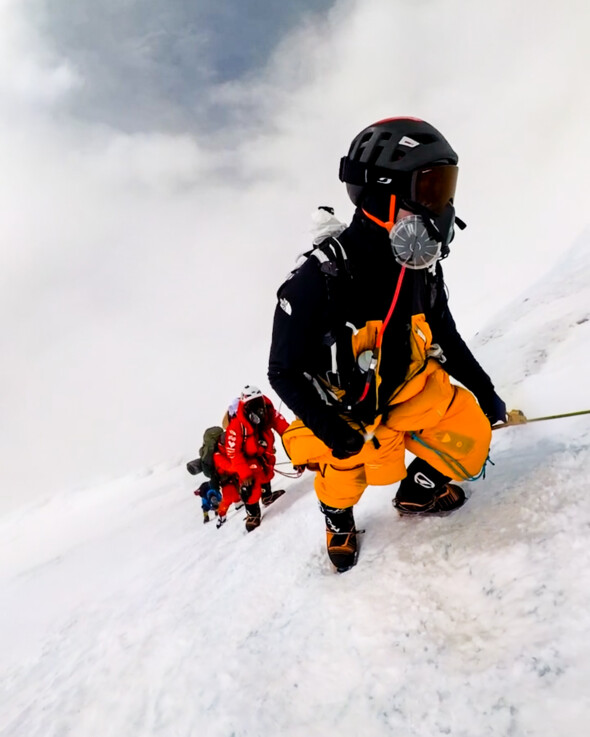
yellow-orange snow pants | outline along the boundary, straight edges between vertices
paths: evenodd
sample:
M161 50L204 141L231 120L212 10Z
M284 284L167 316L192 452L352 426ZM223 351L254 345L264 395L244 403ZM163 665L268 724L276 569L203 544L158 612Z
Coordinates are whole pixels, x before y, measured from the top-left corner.
M320 440L298 419L293 422L281 438L293 465L316 464L319 468L315 480L315 488L318 498L327 505L339 508L349 507L357 503L368 485L390 485L406 477L405 454L406 449L452 479L462 481L478 474L486 461L491 439L491 426L472 394L463 388L451 384L448 374L431 358L424 370L408 382L395 398L387 413L365 428L366 432L375 439L368 440L358 454L346 460L335 459L327 446Z

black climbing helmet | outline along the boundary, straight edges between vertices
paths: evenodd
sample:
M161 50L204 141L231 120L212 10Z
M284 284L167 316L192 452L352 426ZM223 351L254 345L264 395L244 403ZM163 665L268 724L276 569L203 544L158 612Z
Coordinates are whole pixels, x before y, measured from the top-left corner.
M363 130L352 141L348 155L342 158L340 164L340 180L346 183L349 196L355 205L360 206L367 193L375 195L385 191L394 194L407 203L413 202L434 212L440 214L447 204L453 201L458 171L458 156L440 132L427 122L414 118L391 118L376 122Z

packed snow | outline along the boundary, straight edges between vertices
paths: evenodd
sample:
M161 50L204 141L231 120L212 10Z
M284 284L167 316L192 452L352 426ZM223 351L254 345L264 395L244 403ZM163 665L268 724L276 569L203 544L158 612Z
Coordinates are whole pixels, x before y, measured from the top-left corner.
M22 3L0 0L0 121L1 193L0 466L0 737L545 737L586 735L590 718L590 414L495 430L486 477L466 486L468 504L446 518L401 519L390 504L396 487L369 487L354 512L363 534L358 566L339 576L329 563L311 474L273 480L288 492L264 512L261 528L246 534L243 511L230 510L226 526L205 525L186 462L197 454L201 430L216 422L244 382L263 387L275 291L298 252L311 247L304 214L319 204L333 205L344 220L351 206L335 172L352 136L369 122L393 115L416 115L435 123L456 147L462 164L456 207L470 227L456 238L444 267L456 322L508 405L533 418L590 409L590 238L588 208L590 10L583 0L559 4L341 0L279 40L265 68L224 82L201 86L194 74L174 76L185 44L225 44L234 60L236 47L204 23L206 3L76 3ZM75 62L84 57L113 91L111 117L83 101L102 92ZM212 4L244 30L243 43L263 4ZM135 95L157 106L129 130L104 123L130 117ZM193 118L203 107L214 108L213 135ZM185 114L190 120L178 134L156 124ZM148 92L159 80L166 91L164 108ZM112 51L112 23L119 24L120 49ZM130 63L143 76L146 89L126 73ZM203 23L174 25L178 17L203 19ZM280 471L291 467L279 448ZM125 24L139 11L143 22Z
M468 485L468 504L447 518L400 519L390 503L396 487L370 487L356 508L357 525L365 530L357 567L337 575L326 557L322 514L318 511L310 472L297 481L275 477L274 488L285 485L288 493L265 511L260 529L245 533L242 511L230 511L226 526L203 525L199 502L191 492L199 481L188 475L181 457L106 484L69 492L19 509L0 519L0 607L1 737L265 737L384 736L415 737L585 734L590 716L590 513L590 415L495 430L486 478ZM561 266L508 306L471 343L509 406L522 409L529 418L590 408L587 364L590 357L590 234L585 232L564 256ZM280 470L291 470L279 452Z

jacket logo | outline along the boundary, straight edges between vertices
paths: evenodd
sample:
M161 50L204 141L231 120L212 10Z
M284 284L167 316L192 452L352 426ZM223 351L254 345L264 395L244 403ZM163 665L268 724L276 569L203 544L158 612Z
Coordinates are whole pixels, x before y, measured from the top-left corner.
M279 304L281 308L286 314L291 315L292 313L292 308L290 304L287 299L283 298L280 298L279 303Z

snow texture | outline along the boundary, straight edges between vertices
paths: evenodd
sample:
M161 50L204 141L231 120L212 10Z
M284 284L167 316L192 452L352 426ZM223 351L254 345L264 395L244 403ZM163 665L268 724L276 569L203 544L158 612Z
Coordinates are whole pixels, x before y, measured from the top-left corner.
M311 473L288 485L286 494L265 511L260 529L246 534L242 512L231 511L226 526L204 525L182 457L96 488L72 492L14 511L0 519L1 737L264 737L443 736L465 737L585 735L590 714L590 503L587 486L590 475L590 416L580 416L494 431L488 477L469 485L469 503L448 518L399 518L390 504L396 487L369 487L355 510L358 526L366 529L357 567L342 575L335 574L325 555L323 518L317 509ZM561 265L522 298L510 305L471 343L475 353L494 378L500 395L530 417L590 408L587 368L590 340L590 234L585 233L564 257Z

